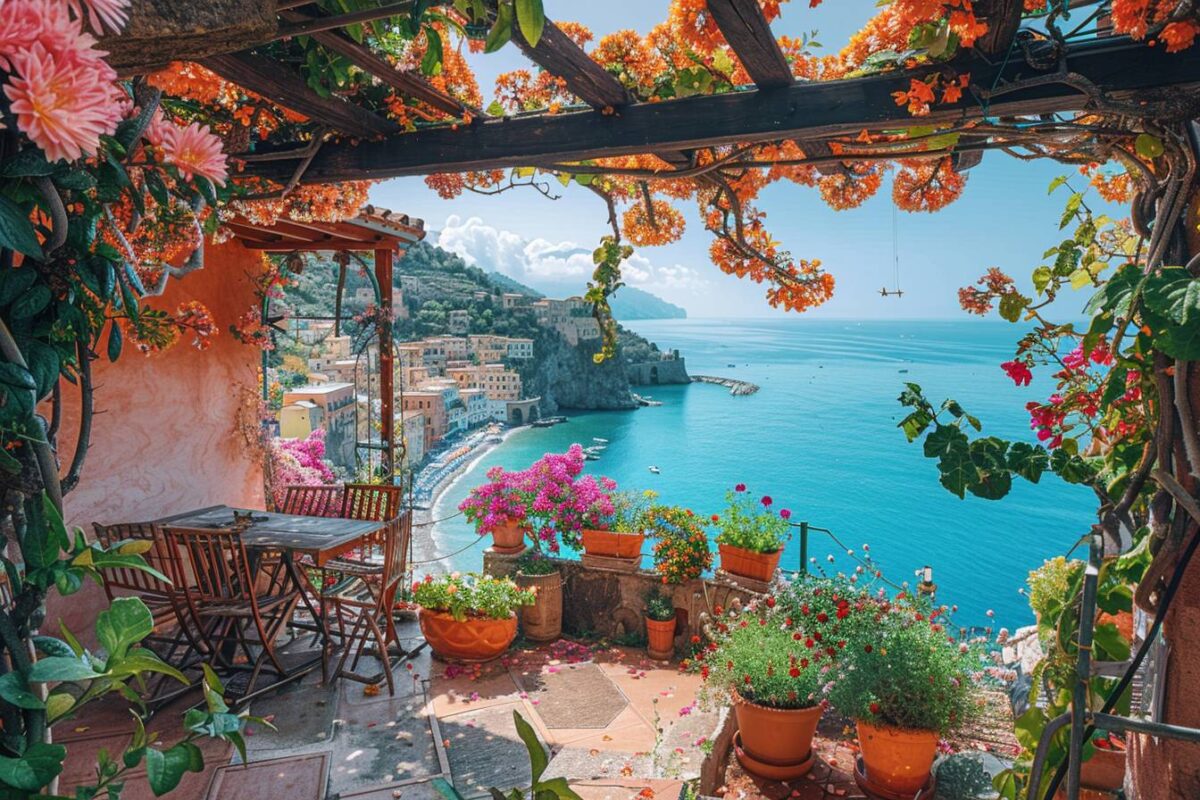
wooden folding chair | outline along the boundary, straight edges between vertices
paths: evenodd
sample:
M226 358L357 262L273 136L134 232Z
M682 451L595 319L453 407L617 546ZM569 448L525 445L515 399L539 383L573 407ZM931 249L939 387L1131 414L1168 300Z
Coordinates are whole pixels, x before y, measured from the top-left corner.
M280 509L280 513L324 517L341 517L344 500L344 493L342 487L338 485L306 486L286 486L284 499Z
M165 527L162 532L174 558L175 579L178 584L186 568L192 580L182 582L187 607L205 641L212 667L229 671L249 671L249 677L242 691L229 690L243 701L256 694L255 685L263 670L271 671L281 679L271 685L299 677L301 673L289 674L275 646L275 639L289 620L300 598L299 589L275 587L274 594L262 595L255 591L255 571L238 531Z
M357 483L345 485L341 513L342 517L348 519L383 522L398 519L402 514L403 488L398 486ZM328 566L329 571L357 575L378 575L383 570L380 555L384 542L381 536L376 536L364 542L364 551L356 555L347 555L334 560Z
M383 537L381 570L374 581L358 575L326 598L342 632L342 655L334 672L335 676L372 684L386 678L389 694L394 694L393 665L393 650L398 648L399 639L393 614L396 598L407 570L407 557L411 535L411 514L406 513L388 523ZM364 676L356 672L361 657L368 650L382 662L382 672L378 675ZM354 658L348 671L344 666L353 651ZM399 649L400 659L412 655ZM344 632L349 625L349 633Z
M186 581L186 575L181 579L174 577L181 572L170 563L172 556L157 525L150 523L123 523L108 525L93 523L97 541L107 549L126 541L150 541L152 546L141 555L149 567L173 581L169 583L152 574L133 567L108 568L102 571L103 587L110 603L119 596L136 596L142 599L152 614L156 631L143 641L170 664L182 668L196 662L192 658L206 651L189 621L182 588ZM178 660L180 648L186 648Z

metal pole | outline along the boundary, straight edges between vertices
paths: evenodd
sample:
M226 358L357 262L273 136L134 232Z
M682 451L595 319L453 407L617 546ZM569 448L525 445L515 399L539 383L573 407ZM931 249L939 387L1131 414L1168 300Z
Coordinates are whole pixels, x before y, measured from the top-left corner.
M808 543L809 523L805 521L800 522L800 559L799 572L803 575L807 575L808 552Z
M1098 576L1099 572L1101 539L1097 530L1093 527L1089 543L1089 558L1085 573L1079 625L1077 672L1073 695L1071 714L1071 731L1068 755L1067 800L1078 800L1081 762L1085 731L1085 719L1087 712L1088 690L1091 668L1091 656Z

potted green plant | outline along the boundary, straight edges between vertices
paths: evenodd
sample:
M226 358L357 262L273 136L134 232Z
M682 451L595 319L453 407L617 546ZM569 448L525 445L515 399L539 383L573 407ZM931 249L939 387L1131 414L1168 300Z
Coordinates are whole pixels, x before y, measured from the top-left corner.
M723 514L713 515L712 521L718 532L716 539L719 548L721 570L729 574L767 583L773 578L781 557L783 547L790 536L790 510L773 511L773 498L765 495L755 502L748 493L745 484L739 484L726 495L727 506Z
M612 512L606 516L598 514L591 515L592 527L584 527L581 531L581 540L584 552L588 556L618 560L626 563L618 565L631 571L639 568L641 561L641 553L645 538L646 516L656 495L654 491L648 490L639 494L631 492L615 492L607 500ZM599 503L601 498L595 498L593 502ZM610 562L607 566L618 566Z
M535 592L519 587L512 580L484 575L453 573L436 577L429 575L413 585L413 600L420 606L419 625L435 656L449 661L482 662L497 658L510 646L517 633L517 610L535 602Z
M650 590L646 597L645 621L648 642L647 653L653 660L668 660L673 656L676 624L676 612L672 598L655 587Z
M980 665L966 644L954 644L938 620L938 612L930 612L902 603L882 603L870 616L870 624L854 626L848 635L848 644L839 655L838 678L830 687L830 699L837 710L856 721L864 770L857 776L865 791L886 797L911 797L927 785L940 738L970 720L980 709L973 677Z
M752 605L736 616L722 616L709 627L714 639L699 660L699 671L704 681L702 698L708 705L715 701L732 703L738 729L735 739L735 753L743 768L765 779L788 781L804 776L813 766L812 739L826 704L823 694L828 668L834 661L818 640L827 638L815 619L789 621L761 606Z
M561 636L563 599L561 572L556 562L539 551L531 550L522 554L516 561L515 582L523 588L533 591L535 598L534 602L521 608L519 616L525 638L535 642L555 641Z

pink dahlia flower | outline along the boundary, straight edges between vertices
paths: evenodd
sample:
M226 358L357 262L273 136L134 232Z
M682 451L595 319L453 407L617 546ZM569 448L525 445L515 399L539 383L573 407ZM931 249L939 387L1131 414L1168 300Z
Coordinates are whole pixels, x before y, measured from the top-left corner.
M71 59L54 56L38 41L29 48L13 53L9 58L15 70L4 90L21 131L53 161L59 159L75 160L85 153L95 153L100 135L113 133L121 115L107 70L82 68Z
M228 176L225 156L223 152L221 140L210 131L209 127L193 122L184 127L168 126L162 133L162 146L166 163L174 165L185 179L191 180L194 175L200 175L219 185L224 185Z
M130 0L67 0L75 16L82 19L85 15L89 26L92 30L99 34L104 32L105 28L112 33L118 33L124 28L128 20Z

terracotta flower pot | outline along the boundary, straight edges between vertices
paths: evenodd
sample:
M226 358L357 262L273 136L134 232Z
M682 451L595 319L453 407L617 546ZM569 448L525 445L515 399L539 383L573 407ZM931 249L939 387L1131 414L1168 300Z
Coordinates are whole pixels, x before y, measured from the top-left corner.
M761 553L725 544L719 544L720 568L729 574L759 581L768 582L773 578L782 554L782 549L771 553Z
M675 617L662 621L645 617L648 642L647 650L650 657L657 660L669 660L674 652L674 643L676 623Z
M556 571L550 574L538 575L526 575L518 572L514 577L515 583L523 588L534 588L536 595L535 604L521 607L519 612L521 625L525 638L537 642L555 641L561 636L563 599L562 588L563 583L561 573Z
M1080 768L1080 782L1082 786L1093 789L1105 791L1116 791L1123 787L1126 768L1126 751L1122 750L1106 749L1097 748L1091 758L1081 763Z
M461 622L448 613L422 608L419 614L419 626L434 654L445 660L467 662L483 662L493 660L505 652L517 635L517 618L515 614L505 619L469 617Z
M496 527L492 532L493 544L493 550L498 553L507 554L521 553L525 548L525 535L529 531L528 527L514 521L508 521Z
M735 692L733 696L733 704L742 749L755 761L774 767L809 764L796 777L811 769L812 740L823 712L820 706L801 709L776 709L747 701ZM753 765L742 762L752 772Z
M614 558L640 558L645 537L643 533L619 532L591 529L582 529L581 535L584 551L590 555Z
M928 783L940 736L934 731L908 730L870 723L859 719L857 725L861 753L864 763L868 788L876 788L880 794L909 797L914 795Z

